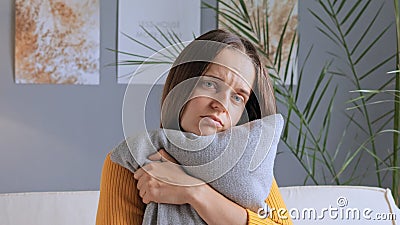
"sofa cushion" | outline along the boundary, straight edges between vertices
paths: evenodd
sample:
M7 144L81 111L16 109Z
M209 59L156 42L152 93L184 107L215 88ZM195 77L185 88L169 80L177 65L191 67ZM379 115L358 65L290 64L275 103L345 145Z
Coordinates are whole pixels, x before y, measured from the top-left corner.
M3 225L84 225L94 225L97 209L99 195L99 191L77 191L75 192L43 192L21 193L0 194L0 224Z

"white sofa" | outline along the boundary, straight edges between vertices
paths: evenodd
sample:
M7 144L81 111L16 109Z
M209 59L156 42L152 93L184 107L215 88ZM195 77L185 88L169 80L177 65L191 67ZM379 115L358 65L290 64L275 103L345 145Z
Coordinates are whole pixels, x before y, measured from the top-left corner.
M389 189L367 187L345 186L296 186L292 187L284 187L280 188L282 194L290 214L292 215L294 224L387 224L400 224L400 211L395 205ZM0 225L94 225L95 221L99 192L97 191L77 191L73 192L44 192L0 194ZM385 219L377 220L378 217Z
M0 225L95 225L95 220L99 195L99 191L76 191L74 192L43 192L21 193L0 194Z
M355 186L296 186L292 187L285 187L279 188L282 194L294 224L322 224L326 225L333 224L349 224L353 225L376 224L381 225L385 224L389 225L400 224L400 211L396 205L392 196L390 189L386 189L373 187Z

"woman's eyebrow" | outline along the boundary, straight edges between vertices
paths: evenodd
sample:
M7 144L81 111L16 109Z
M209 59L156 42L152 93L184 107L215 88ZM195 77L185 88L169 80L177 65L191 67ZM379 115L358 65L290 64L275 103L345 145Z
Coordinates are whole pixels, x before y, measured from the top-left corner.
M241 92L246 95L248 96L246 97L250 97L250 92L244 89L245 88L241 88L240 87L239 92Z
M239 89L239 93L240 92L248 96L248 97L250 96L250 92L245 89L242 87L240 87ZM220 77L212 75L204 74L204 76L211 77L219 80L224 82L225 84L225 80L224 80Z

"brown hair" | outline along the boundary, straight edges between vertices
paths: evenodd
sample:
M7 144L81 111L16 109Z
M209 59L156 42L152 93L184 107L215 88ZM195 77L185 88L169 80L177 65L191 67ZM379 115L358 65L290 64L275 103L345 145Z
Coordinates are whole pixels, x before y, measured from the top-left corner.
M253 63L256 74L255 80L250 97L245 107L247 112L247 116L243 113L238 125L247 122L247 118L251 121L276 113L276 105L273 88L269 77L264 66L261 61L256 49L248 40L221 29L217 29L208 32L198 37L185 48L176 59L167 77L163 91L161 102L161 127L172 129L179 129L179 116L183 107L190 96L192 91L196 84L196 79L189 79L199 77L207 70L209 65L218 53L223 49L227 47L231 47L247 55ZM172 90L178 85L185 81L184 87L177 92Z

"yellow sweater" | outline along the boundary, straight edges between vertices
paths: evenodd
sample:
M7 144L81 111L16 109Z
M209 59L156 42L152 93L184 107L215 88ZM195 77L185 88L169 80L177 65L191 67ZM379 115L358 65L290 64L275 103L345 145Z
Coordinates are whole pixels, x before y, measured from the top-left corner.
M104 161L100 186L100 195L96 221L96 225L141 225L146 205L143 203L136 186L137 182L130 171L123 167L111 161L109 153ZM251 225L274 224L292 225L292 222L287 212L283 215L289 219L280 219L277 214L277 210L273 211L272 215L265 219L260 218L257 213L246 209L248 215L247 224ZM276 181L274 180L268 197L265 201L270 208L281 209L286 207L280 194Z

